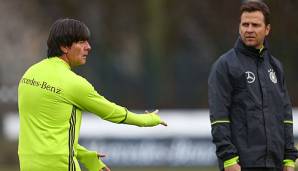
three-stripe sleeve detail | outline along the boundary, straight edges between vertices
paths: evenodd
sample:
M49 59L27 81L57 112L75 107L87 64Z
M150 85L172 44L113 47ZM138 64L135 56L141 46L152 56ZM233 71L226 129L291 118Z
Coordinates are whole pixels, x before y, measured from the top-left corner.
M76 117L76 108L77 107L73 106L70 119L69 122L70 126L69 131L69 138L68 142L69 150L68 167L68 171L76 171L75 164L73 159L74 155L74 151L73 147L75 138L75 133Z

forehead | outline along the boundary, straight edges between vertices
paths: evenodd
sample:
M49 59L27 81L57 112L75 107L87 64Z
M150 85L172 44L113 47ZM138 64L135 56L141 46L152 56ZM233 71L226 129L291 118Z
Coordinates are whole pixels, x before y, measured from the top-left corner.
M260 11L255 11L253 12L243 12L241 16L241 23L246 22L262 23L263 22L264 24L265 19L264 21L264 16L262 12Z

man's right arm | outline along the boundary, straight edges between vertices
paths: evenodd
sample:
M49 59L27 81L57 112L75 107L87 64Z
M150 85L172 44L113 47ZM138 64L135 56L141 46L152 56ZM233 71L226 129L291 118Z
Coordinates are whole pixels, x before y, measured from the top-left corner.
M212 130L213 141L216 146L216 151L217 157L221 159L224 163L224 167L227 168L230 166L237 164L239 159L236 148L233 144L231 140L231 132L229 114L229 109L231 105L231 100L232 86L228 74L227 66L222 60L218 60L213 66L209 76L208 83L208 97L210 113L210 117Z
M136 114L127 110L127 109L107 100L107 99L97 93L97 92L89 82L82 77L78 76L75 81L70 87L68 93L68 97L74 105L83 110L97 115L103 119L116 123L122 123L144 127L149 127L158 125L164 123L157 114L156 112L152 112L147 114Z

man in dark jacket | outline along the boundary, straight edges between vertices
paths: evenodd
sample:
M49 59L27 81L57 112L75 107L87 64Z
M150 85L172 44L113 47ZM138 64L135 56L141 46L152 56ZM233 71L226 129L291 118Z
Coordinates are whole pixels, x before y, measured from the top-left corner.
M216 152L218 157L220 169L227 171L241 171L245 170L254 171L294 171L295 161L298 156L297 151L294 146L293 133L292 109L285 82L283 69L281 63L270 54L266 37L270 33L269 8L265 3L257 1L247 1L242 4L240 11L239 37L234 48L223 55L215 62L210 73L208 82L210 115L212 130L213 141L216 146Z

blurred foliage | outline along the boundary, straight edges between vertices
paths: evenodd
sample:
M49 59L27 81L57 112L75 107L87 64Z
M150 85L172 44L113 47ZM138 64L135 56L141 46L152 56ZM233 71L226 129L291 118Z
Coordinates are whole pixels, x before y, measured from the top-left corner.
M13 55L22 59L22 63L15 60L4 65L11 57L9 51L2 56L8 56L0 70L0 84L6 84L6 79L15 80L13 84L17 84L20 77L28 66L44 57L46 50L45 44L50 25L57 19L66 17L78 19L86 23L92 32L91 44L93 49L88 59L88 63L84 66L77 68L76 71L88 79L100 93L109 99L121 105L136 109L153 108L208 108L207 93L207 80L209 71L213 62L222 54L233 46L238 34L239 10L241 0L222 1L214 0L208 1L188 0L184 1L176 0L91 0L84 2L77 0L46 0L40 1L36 0L20 1L12 0L6 12L13 20L22 21L16 23L28 23L28 25L20 25L15 32L26 32L34 30L38 36L30 39L31 43L23 43L18 52L16 47L12 50L20 53L30 51L25 57ZM298 22L296 22L298 15L297 7L298 1L292 0L283 0L267 1L272 13L271 17L272 29L269 39L272 54L283 62L288 86L294 106L298 106L298 78L296 74L296 65L298 61L296 49L298 41ZM16 63L20 69L11 69L16 73L12 75L10 70ZM8 47L15 47L16 42ZM14 7L18 7L17 12ZM18 17L14 17L16 12Z

